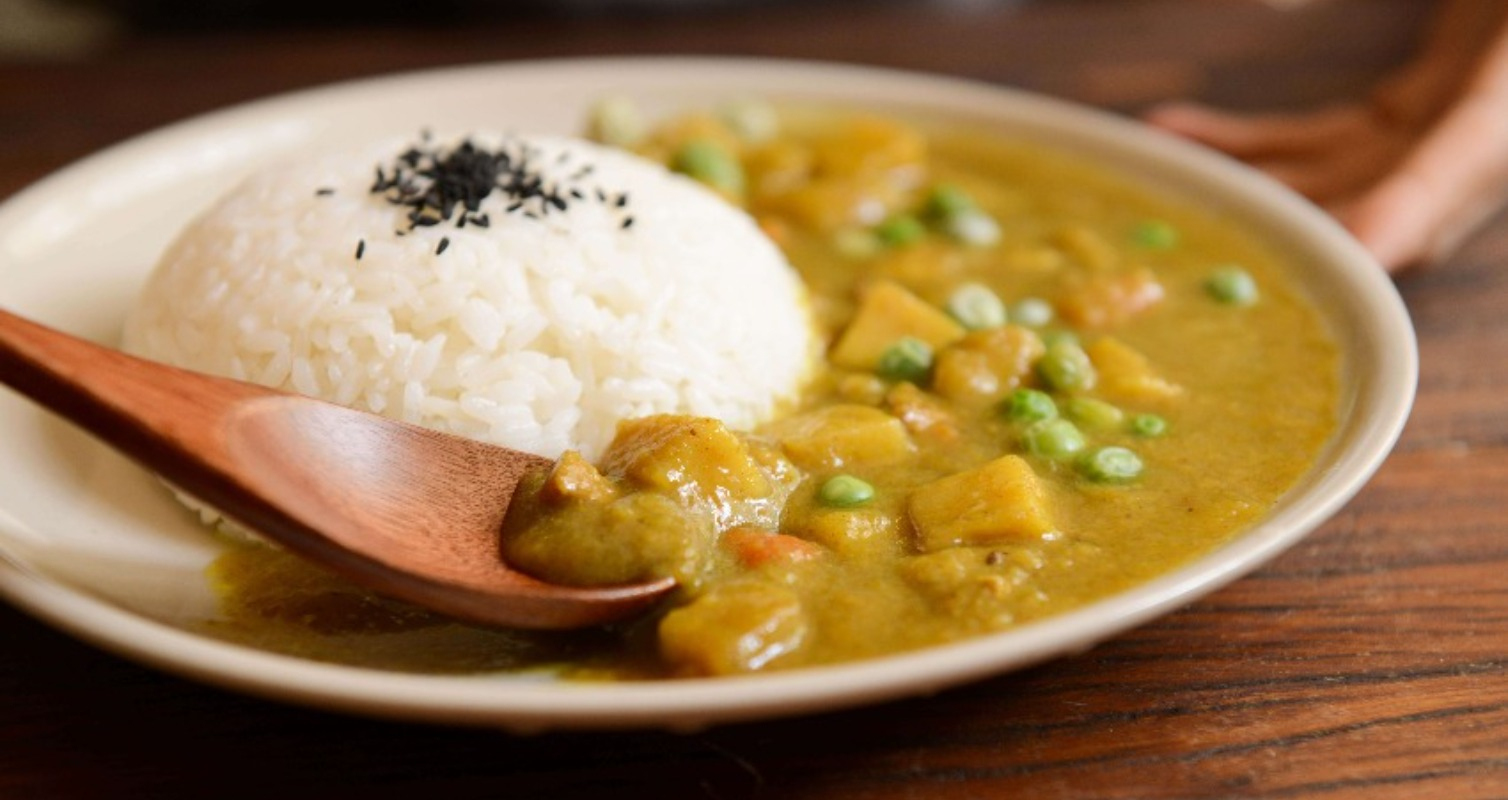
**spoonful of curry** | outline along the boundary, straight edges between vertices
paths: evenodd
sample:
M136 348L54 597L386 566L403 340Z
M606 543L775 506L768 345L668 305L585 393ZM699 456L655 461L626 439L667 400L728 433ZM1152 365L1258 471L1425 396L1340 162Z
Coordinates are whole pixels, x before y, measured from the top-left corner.
M533 472L551 469L551 459L445 434L309 398L166 366L102 347L0 310L0 382L64 417L243 526L374 591L453 616L481 623L544 629L583 627L619 620L645 610L674 587L674 578L626 586L582 588L548 584L509 567L502 558L500 528L519 482Z

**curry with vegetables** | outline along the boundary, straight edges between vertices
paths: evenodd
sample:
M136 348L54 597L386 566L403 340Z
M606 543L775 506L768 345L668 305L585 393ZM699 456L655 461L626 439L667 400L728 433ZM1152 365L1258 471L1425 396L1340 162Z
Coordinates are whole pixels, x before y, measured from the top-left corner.
M236 549L213 567L228 610L218 634L312 657L426 671L466 671L564 665L569 675L618 678L722 675L832 663L893 653L1000 630L1085 604L1163 573L1218 545L1257 519L1304 474L1336 425L1339 356L1316 313L1285 276L1294 265L1235 223L1060 154L974 132L867 115L741 104L640 130L621 106L605 106L592 132L698 179L749 211L802 274L828 349L801 402L759 430L739 433L710 418L658 416L626 421L598 464L571 452L523 490L504 527L504 551L510 562L549 581L598 586L673 574L681 588L659 613L614 629L571 634L529 634L470 627L367 595L282 554L259 548Z

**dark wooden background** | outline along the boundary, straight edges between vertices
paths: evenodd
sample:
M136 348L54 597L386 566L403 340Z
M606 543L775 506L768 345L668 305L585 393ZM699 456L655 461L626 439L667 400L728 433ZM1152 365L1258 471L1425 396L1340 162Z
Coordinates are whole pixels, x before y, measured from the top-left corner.
M1446 265L1399 281L1419 331L1423 371L1416 411L1394 455L1358 499L1305 542L1252 576L1178 613L1075 657L921 699L805 718L716 728L694 735L642 732L524 736L349 718L241 697L151 672L84 646L0 605L0 797L285 797L1038 798L1483 798L1508 796L1508 293L1508 220L1498 219ZM1297 108L1357 94L1413 49L1430 4L1400 0L1337 0L1292 13L1241 0L1057 0L1033 3L927 5L850 2L738 6L675 14L509 14L483 4L462 11L467 24L309 26L255 25L126 31L94 48L62 57L12 57L0 62L0 197L102 146L185 116L272 93L350 77L429 66L567 55L691 52L804 57L888 65L985 79L1132 113L1162 98L1192 96L1244 108Z

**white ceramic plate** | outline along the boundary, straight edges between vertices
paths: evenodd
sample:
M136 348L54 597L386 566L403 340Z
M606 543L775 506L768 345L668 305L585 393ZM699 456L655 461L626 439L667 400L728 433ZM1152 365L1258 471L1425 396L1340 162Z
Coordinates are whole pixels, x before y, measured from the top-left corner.
M804 63L672 58L521 63L421 73L339 85L254 103L178 124L107 150L41 182L0 206L0 305L63 329L112 344L133 296L165 244L191 216L258 163L312 144L383 133L410 135L418 128L576 132L591 102L612 91L629 94L656 112L712 103L735 96L838 103L949 118L1052 144L1146 177L1167 190L1244 219L1309 267L1302 277L1343 342L1345 413L1340 431L1311 474L1260 526L1186 568L1074 612L1000 634L920 652L848 665L755 677L623 685L582 685L511 676L431 677L328 665L249 649L194 634L181 625L214 614L202 571L217 547L142 470L8 391L0 396L0 596L98 647L175 673L264 696L361 713L527 730L645 725L678 728L819 710L923 693L1074 652L1179 606L1243 574L1288 547L1341 507L1381 463L1402 428L1412 401L1417 367L1413 333L1401 301L1379 268L1335 225L1304 201L1230 161L1108 115L985 85L880 70Z

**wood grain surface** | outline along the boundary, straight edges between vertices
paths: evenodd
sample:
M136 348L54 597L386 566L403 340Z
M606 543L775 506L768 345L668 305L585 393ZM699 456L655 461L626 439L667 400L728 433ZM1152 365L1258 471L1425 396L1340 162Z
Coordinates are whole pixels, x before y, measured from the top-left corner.
M1394 455L1353 503L1304 542L1253 575L1175 614L1074 657L919 699L805 718L716 728L697 734L635 732L517 736L356 719L249 699L162 675L90 649L10 608L0 607L0 798L226 797L895 798L1508 798L1508 220L1500 217L1440 268L1399 279L1419 332L1422 370L1417 409ZM1337 0L1290 13L1242 0L1046 0L1031 4L785 4L669 14L484 15L466 25L402 29L392 26L128 34L79 60L0 62L0 197L111 142L189 115L268 94L344 78L429 66L567 55L688 52L789 56L900 66L1022 87L1130 113L1158 100L1187 95L1242 108L1299 108L1360 93L1413 48L1430 3L1399 0Z

